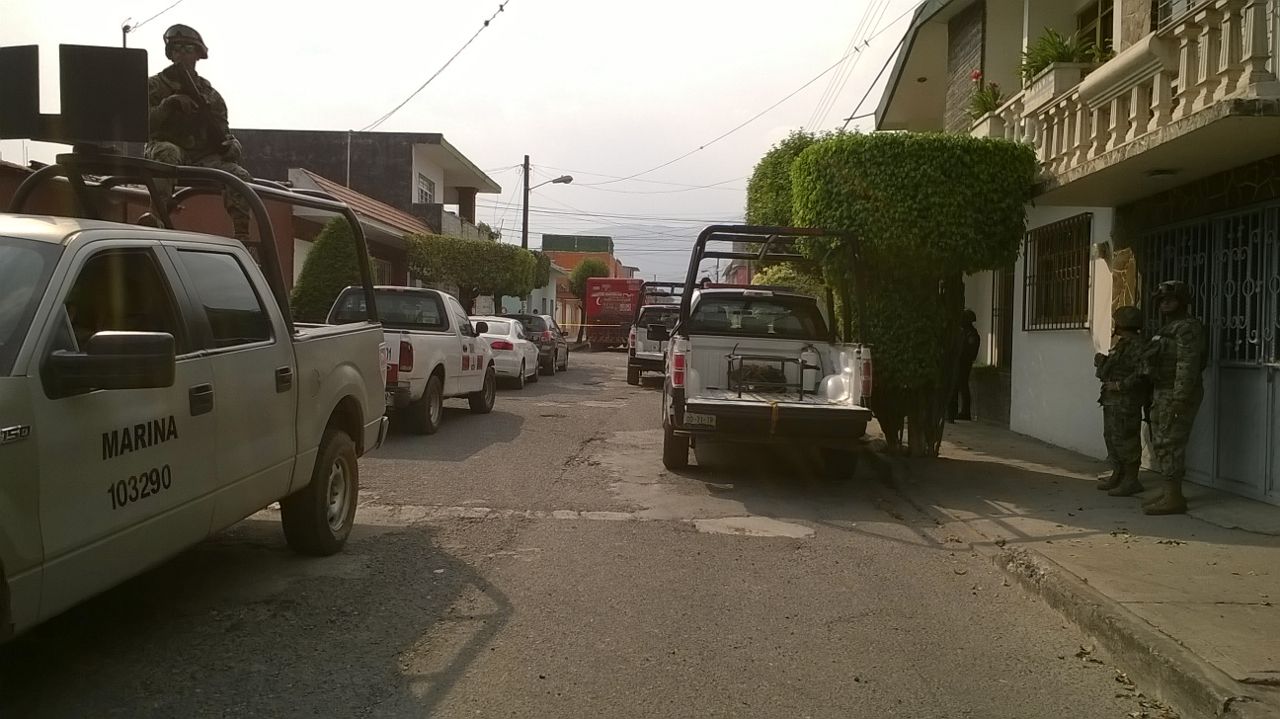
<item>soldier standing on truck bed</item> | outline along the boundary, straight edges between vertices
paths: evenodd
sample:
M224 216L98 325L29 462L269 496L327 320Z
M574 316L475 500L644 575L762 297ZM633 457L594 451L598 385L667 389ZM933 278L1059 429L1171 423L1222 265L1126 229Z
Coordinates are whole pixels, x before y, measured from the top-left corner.
M1141 460L1141 431L1142 413L1149 400L1149 382L1144 372L1143 357L1147 347L1140 334L1143 323L1142 312L1135 306L1121 306L1113 313L1114 341L1109 353L1095 355L1096 376L1102 381L1099 401L1104 413L1104 437L1112 470L1110 477L1100 482L1096 487L1112 496L1131 496L1141 492L1143 488L1138 478Z
M208 50L199 33L189 26L178 24L168 28L164 34L166 56L173 64L148 80L150 136L144 153L146 158L167 164L200 166L226 171L248 182L253 178L240 164L242 147L230 131L226 103L210 82L196 73L196 62L208 58ZM250 212L247 202L236 193L228 192L224 196L228 213L232 219L234 236L243 242L248 240ZM166 190L171 194L173 189L171 181L156 181Z

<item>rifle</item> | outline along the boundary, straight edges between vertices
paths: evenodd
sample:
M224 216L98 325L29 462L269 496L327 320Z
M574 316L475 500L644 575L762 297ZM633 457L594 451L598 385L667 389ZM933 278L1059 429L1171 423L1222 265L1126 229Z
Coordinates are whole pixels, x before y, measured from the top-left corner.
M229 143L229 128L222 123L214 114L212 108L198 88L190 72L184 67L173 65L176 72L176 80L186 95L192 98L197 107L197 115L211 138L219 138L218 142L225 152Z

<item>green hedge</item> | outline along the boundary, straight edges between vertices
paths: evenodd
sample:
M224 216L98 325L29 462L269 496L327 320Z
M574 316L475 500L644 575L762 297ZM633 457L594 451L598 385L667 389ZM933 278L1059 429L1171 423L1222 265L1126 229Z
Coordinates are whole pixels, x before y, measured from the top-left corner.
M796 131L770 149L756 165L748 182L746 219L749 224L762 225L789 226L793 222L792 199L792 182L791 167L798 156L818 140L816 135L802 131Z
M357 263L354 236L346 220L339 218L328 222L316 239L306 259L291 296L291 308L295 320L305 322L323 322L341 290L348 286L361 284Z

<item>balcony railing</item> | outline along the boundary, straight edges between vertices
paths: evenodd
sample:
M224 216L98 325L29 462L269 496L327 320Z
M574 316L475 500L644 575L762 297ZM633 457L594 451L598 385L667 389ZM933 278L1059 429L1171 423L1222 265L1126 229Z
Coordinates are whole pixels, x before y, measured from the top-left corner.
M1203 0L1181 4L1187 7L1165 27L1127 48L1089 75L1080 84L1038 108L1025 107L1025 92L1017 94L975 126L973 134L1031 143L1047 170L1059 175L1229 98L1244 97L1276 81L1277 6L1280 0Z

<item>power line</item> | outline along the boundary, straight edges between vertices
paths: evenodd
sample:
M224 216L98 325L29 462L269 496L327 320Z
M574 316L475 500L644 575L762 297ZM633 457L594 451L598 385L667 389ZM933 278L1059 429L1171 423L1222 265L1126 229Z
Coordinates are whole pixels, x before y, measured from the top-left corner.
M831 77L804 127L813 128L817 126L819 113L825 108L839 80L847 68L843 68ZM873 0L865 8L847 45L845 52L846 56L862 45L862 37L866 31L866 26L874 8L882 0ZM859 51L851 64L855 65L862 55Z
M703 150L735 133L784 103L807 88L832 71L860 49L845 55L824 70L784 97L735 127L711 140L683 154L649 169L617 179L599 183L583 184L587 186L614 184L621 181L631 180L669 166ZM914 12L928 0L917 0L919 1L865 41L869 43L909 14Z
M906 40L907 35L905 33L895 48L888 56L886 60L851 113L850 117L846 118L841 128L842 131L846 129L851 121L868 115L856 115L866 101L876 86L880 79L893 63L897 54L903 46Z
M583 211L564 205L574 211L559 210L552 208L530 206L531 213L565 216L577 216L593 218L608 218L629 220L658 221L699 224L713 224L727 221L723 217L718 219L705 219L705 217L673 217L596 212ZM477 207L492 209L498 205L492 205L477 203Z
M361 129L361 132L370 131L378 127L402 108L423 90L446 69L450 66L455 59L472 44L477 37L485 30L498 15L502 13L510 0L502 0L497 9L467 41L434 73L405 99L377 120Z
M680 183L647 179L634 179L635 182L698 189L705 187L710 187L750 179L745 176L713 183L698 184ZM620 176L546 165L541 166L547 168L577 175L586 175L620 180L631 179ZM577 187L588 186L581 183L575 183Z
M184 2L186 0L177 0L160 11L140 22L129 26L127 19L122 27L125 34L132 32L140 28L168 12Z
M829 98L827 103L818 116L815 123L811 127L816 128L821 126L841 96L856 67L866 53L861 51L845 69L842 76L838 78L838 89ZM872 16L863 34L874 31L888 8L889 0L882 0L878 8L871 12ZM863 51L870 46L869 41L864 40L862 46Z

